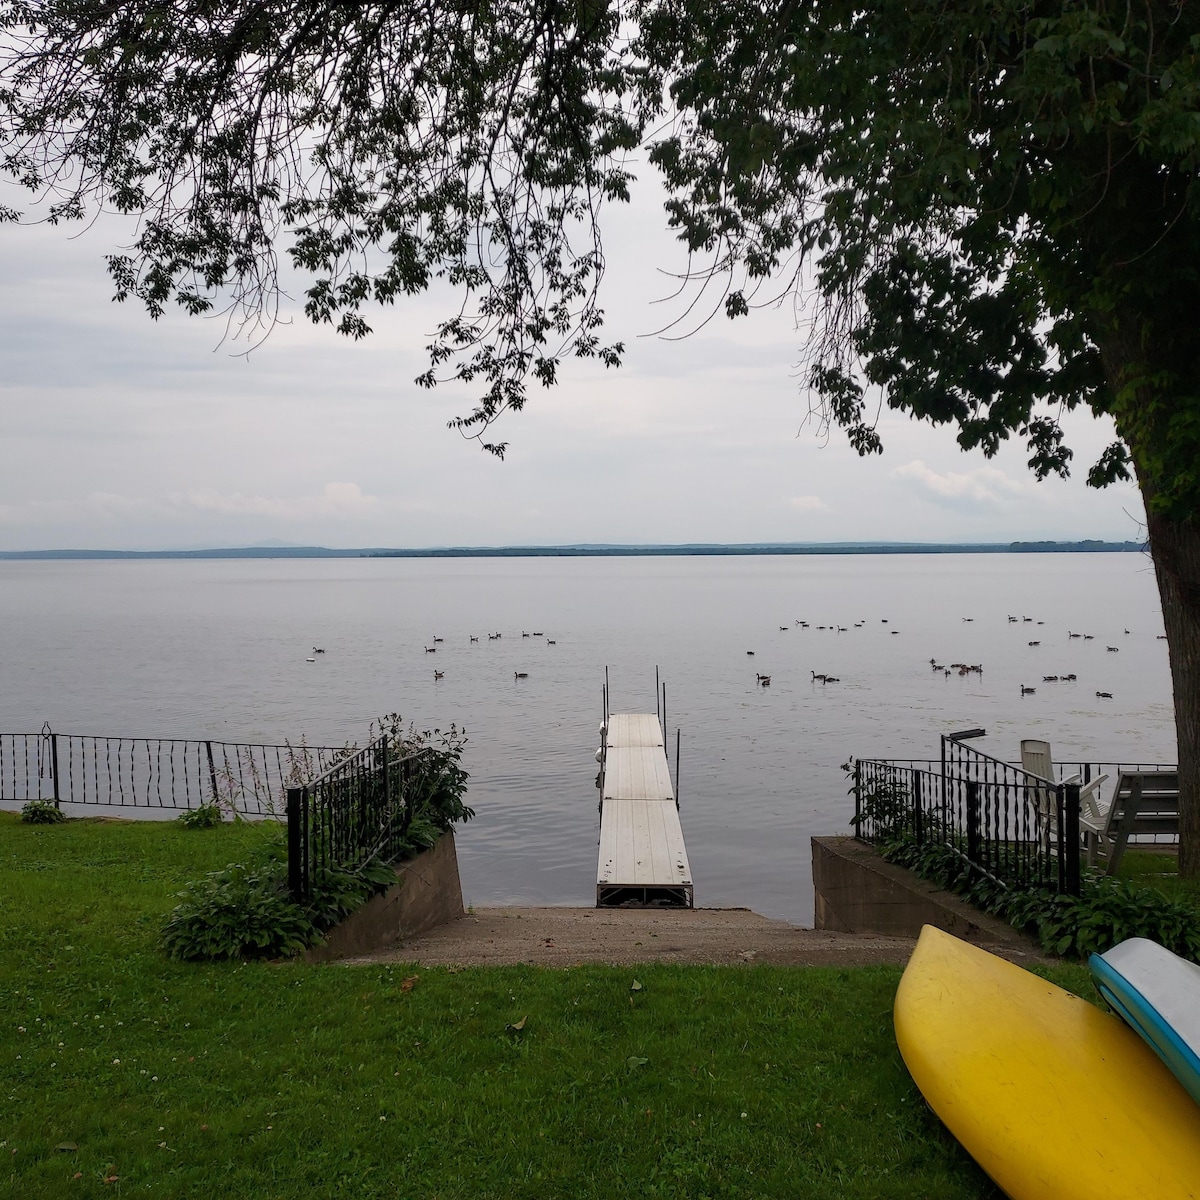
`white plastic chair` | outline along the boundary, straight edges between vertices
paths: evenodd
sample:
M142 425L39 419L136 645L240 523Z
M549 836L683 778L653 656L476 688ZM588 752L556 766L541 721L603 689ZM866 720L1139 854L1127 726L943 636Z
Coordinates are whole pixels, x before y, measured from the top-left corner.
M1038 739L1022 739L1021 744L1021 760L1023 769L1029 774L1047 782L1052 788L1060 784L1077 784L1080 788L1080 810L1081 832L1087 846L1089 863L1093 852L1091 840L1097 827L1102 828L1106 825L1108 813L1107 805L1102 807L1099 797L1099 789L1109 776L1104 772L1084 785L1079 774L1058 780L1049 742ZM1048 789L1039 792L1038 806L1050 834L1056 834L1057 807Z

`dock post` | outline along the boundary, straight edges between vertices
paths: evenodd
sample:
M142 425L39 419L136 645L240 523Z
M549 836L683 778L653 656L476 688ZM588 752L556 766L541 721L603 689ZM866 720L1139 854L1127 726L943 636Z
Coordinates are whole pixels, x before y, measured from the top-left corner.
M679 791L680 748L680 739L681 731L677 726L676 751L675 792L676 807L678 812L680 806Z

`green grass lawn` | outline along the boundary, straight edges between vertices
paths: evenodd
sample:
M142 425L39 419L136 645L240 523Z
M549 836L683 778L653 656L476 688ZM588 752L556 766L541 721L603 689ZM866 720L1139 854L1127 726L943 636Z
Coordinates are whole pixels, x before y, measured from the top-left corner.
M249 825L190 832L175 825L86 822L34 828L0 813L0 1179L13 1197L377 1197L398 1198L729 1197L997 1198L998 1194L926 1108L894 1046L890 1011L899 969L605 967L452 969L310 966L292 962L193 966L170 962L155 949L158 930L183 882L251 852L265 831ZM1063 966L1052 977L1088 995L1086 970Z
M1155 887L1171 899L1189 902L1200 909L1200 880L1182 880L1178 874L1177 856L1172 853L1149 852L1130 849L1122 859L1117 873L1119 878L1142 885Z

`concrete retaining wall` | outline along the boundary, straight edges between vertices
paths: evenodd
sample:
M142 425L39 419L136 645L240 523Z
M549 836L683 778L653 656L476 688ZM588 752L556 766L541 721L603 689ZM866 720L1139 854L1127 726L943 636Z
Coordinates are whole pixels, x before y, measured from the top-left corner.
M851 837L812 837L812 844L815 903L814 928L842 932L917 937L923 925L931 924L962 939L976 943L1030 949L1033 944L1005 922L977 910L957 896L941 890L904 869L884 861L873 848Z
M389 947L444 923L461 917L464 911L453 831L446 831L433 848L396 868L397 882L386 891L377 895L328 933L324 943L305 952L307 961L315 963L360 956Z

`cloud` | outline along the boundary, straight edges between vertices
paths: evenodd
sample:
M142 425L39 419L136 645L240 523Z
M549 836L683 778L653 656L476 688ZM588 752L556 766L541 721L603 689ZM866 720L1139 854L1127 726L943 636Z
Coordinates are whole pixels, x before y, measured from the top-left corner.
M379 506L379 498L363 493L358 484L346 482L332 482L325 485L320 494L291 497L248 495L242 493L222 494L206 489L175 495L171 498L181 506L209 513L239 516L249 515L288 520L302 520L317 517L334 517L357 518L369 514Z
M46 525L75 520L126 521L139 518L172 520L194 514L268 517L286 521L308 520L314 518L357 519L378 512L380 498L363 493L358 484L346 482L330 482L318 494L289 497L249 495L240 492L222 494L210 489L171 493L164 497L137 497L96 490L81 499L28 500L17 504L0 504L0 524Z
M897 468L891 472L892 478L904 484L921 497L936 504L947 507L994 508L1026 495L1028 485L1013 480L1003 471L993 466L985 466L966 472L953 472L939 473L918 459Z
M813 495L792 497L789 501L791 507L800 512L831 512L829 505L823 502L820 497Z
M103 491L94 491L81 499L56 498L49 500L33 498L14 503L0 503L0 524L25 525L38 525L51 524L71 519L129 519L160 515L170 508L161 501L125 496Z

